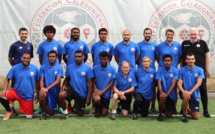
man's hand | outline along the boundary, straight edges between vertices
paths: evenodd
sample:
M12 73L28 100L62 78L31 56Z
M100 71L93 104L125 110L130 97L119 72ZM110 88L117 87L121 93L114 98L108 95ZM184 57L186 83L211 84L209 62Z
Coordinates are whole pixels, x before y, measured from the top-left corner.
M39 100L39 95L37 94L35 94L34 98L35 104L37 104Z
M0 93L0 98L6 97L5 96L5 95L7 91L6 90L2 90Z
M84 105L89 106L91 103L91 98L88 99L87 97L86 104Z

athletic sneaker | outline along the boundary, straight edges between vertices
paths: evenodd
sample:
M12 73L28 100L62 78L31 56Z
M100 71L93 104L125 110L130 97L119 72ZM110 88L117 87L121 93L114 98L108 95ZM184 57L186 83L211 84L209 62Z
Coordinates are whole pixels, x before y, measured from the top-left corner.
M40 119L41 120L46 120L46 113L42 113Z
M67 114L63 114L60 116L60 120L65 120L70 116Z
M210 115L208 111L204 111L203 114L204 117L209 118L210 118Z
M58 108L58 112L62 114L63 114L63 110L60 106L60 108Z
M163 115L161 114L160 113L157 119L158 121L162 122L163 120Z
M33 113L36 114L41 114L41 108L39 108Z
M136 113L133 113L132 115L132 119L135 120L139 119L138 118Z
M183 116L182 119L183 124L184 123L188 123L189 121L187 117L188 116Z
M156 114L157 116L158 112L153 106L150 110L152 114Z
M68 111L68 114L71 114L72 112L72 108L71 104L68 104L68 109L67 107Z
M4 121L8 120L13 114L13 111L6 111L6 113L4 117L3 118Z
M116 119L116 113L112 113L111 115L111 119L114 120Z
M13 112L13 116L18 116L18 114L14 108L15 107L11 107L11 109Z
M94 117L99 118L100 116L100 108L96 108Z

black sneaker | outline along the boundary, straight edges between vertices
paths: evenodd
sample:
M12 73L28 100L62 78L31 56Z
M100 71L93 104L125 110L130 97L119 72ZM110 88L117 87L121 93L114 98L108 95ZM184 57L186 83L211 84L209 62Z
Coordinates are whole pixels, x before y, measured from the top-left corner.
M96 108L94 117L99 118L100 116L100 108Z
M163 120L163 115L161 114L160 113L157 119L158 121L162 122Z
M11 109L13 112L13 116L18 116L18 114L14 108L15 107L11 107Z
M136 113L133 113L132 115L132 119L135 120L139 119L138 118Z
M112 113L111 115L111 119L114 120L116 119L116 113Z
M63 114L60 116L60 120L65 120L70 116L67 114Z
M203 114L204 117L209 118L210 118L210 115L208 111L204 111Z
M40 119L41 120L46 120L46 113L42 113Z
M183 116L182 119L183 124L184 123L188 123L189 121L187 117L188 116Z

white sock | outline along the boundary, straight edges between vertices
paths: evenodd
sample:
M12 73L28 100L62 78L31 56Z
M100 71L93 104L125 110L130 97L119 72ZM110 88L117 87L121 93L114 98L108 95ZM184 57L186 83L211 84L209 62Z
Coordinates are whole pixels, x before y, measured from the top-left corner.
M34 116L32 115L26 115L25 114L26 118L30 119Z
M63 111L63 114L68 114L68 110L67 109Z
M116 114L116 110L112 110L112 113Z

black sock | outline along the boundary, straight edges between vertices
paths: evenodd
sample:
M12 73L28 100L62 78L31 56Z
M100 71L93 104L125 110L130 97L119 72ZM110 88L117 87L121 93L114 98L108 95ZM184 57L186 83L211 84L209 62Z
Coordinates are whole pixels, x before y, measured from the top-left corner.
M12 111L9 105L9 101L4 99L0 98L0 101L3 106L4 107L6 111Z

